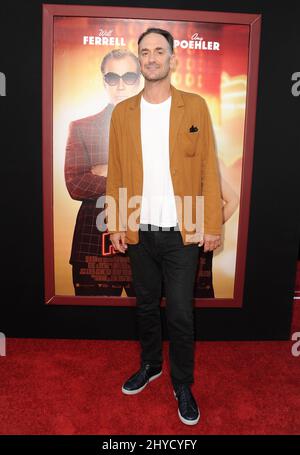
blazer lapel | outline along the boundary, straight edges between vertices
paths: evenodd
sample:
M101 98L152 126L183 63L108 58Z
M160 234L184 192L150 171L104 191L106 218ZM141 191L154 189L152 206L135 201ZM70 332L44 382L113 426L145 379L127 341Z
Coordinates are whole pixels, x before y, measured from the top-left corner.
M134 150L136 154L137 159L142 163L142 154L141 131L140 107L141 96L144 90L140 92L130 100L129 113L129 119L128 117L129 124L129 128L131 136L134 146Z
M181 94L171 83L171 89L172 99L170 113L169 141L169 149L170 163L171 161L172 155L174 152L177 139L178 132L181 122L184 117L184 102Z

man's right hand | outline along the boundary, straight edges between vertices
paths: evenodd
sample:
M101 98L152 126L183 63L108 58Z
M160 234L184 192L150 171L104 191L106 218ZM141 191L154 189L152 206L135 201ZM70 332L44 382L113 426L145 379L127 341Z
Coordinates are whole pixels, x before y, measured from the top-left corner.
M126 232L118 232L120 233L116 233L110 234L110 241L111 241L114 248L116 250L124 254L127 248L127 244L125 242L125 238Z

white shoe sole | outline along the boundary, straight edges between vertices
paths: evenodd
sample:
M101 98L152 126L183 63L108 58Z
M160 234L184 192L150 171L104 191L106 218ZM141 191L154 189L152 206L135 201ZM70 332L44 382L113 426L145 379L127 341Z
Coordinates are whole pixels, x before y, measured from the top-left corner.
M197 419L193 420L188 420L182 417L182 415L180 413L179 407L178 410L178 415L180 419L184 424L189 425L193 425L197 424L200 418L200 411L197 405L198 412L199 414ZM178 399L174 390L173 391L174 395L176 400L178 401Z
M132 395L140 393L148 384L150 382L154 380L160 376L161 376L162 372L161 370L161 372L151 377L141 388L131 391L130 391L126 389L122 386L122 392L127 395Z

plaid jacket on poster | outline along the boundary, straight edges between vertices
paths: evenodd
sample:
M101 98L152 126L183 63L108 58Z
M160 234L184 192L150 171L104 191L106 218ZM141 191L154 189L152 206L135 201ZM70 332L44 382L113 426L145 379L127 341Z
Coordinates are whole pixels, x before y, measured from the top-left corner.
M96 201L101 195L105 194L106 186L106 177L95 175L91 173L91 168L98 164L107 164L108 160L108 154L109 128L112 111L114 106L109 104L101 112L95 115L74 121L70 123L68 139L67 139L65 163L65 182L70 195L75 200L82 201L77 217L76 222L73 239L70 259L70 263L79 262L84 262L86 256L101 256L101 235L96 226L96 218L102 209L96 208Z

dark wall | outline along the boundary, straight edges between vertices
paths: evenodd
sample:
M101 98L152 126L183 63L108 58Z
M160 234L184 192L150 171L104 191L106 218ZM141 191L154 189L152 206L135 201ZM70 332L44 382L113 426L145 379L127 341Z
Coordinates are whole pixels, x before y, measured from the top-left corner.
M89 0L80 2L72 1L64 4L76 4L156 7L254 13L262 13L262 29L256 131L250 220L243 309L196 309L197 338L217 340L254 339L289 339L295 274L299 240L299 162L300 98L291 94L291 74L300 71L300 29L299 25L300 5L288 0L277 5L273 2L248 0L243 2L221 1L184 1L103 2ZM1 195L1 226L3 230L1 245L1 277L0 330L10 337L36 337L126 339L136 338L135 308L45 306L43 300L42 150L41 143L41 75L42 2L38 0L0 2L0 71L6 74L8 96L0 98Z

